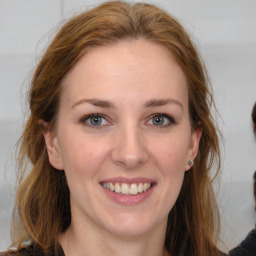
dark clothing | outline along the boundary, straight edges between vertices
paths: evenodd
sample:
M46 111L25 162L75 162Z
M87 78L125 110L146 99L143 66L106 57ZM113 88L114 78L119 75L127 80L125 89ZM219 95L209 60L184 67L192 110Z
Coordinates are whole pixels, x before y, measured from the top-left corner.
M2 255L0 252L0 256L65 256L65 255L60 245L57 248L57 250L54 249L54 247L51 248L48 254L45 254L42 249L38 246L31 245L23 249L18 252L17 251L9 252ZM227 256L226 254L222 253L220 253L220 256ZM206 254L205 256L207 256Z
M65 256L65 255L60 245L59 244L55 250L55 248L53 245L49 250L47 254L45 253L41 247L34 245L30 245L18 251L9 251L5 254L0 254L0 256Z
M229 255L232 256L256 256L256 229L253 229L242 242L236 247L229 252Z

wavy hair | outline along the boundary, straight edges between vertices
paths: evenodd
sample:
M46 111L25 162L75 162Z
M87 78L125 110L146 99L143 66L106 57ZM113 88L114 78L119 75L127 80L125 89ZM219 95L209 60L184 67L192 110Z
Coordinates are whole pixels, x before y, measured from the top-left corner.
M122 40L142 38L163 46L174 56L187 77L189 97L189 107L192 129L200 127L203 131L199 147L199 152L191 171L185 173L184 182L179 196L168 217L165 246L171 255L180 256L218 255L217 244L219 229L219 215L212 184L213 178L217 175L220 165L220 157L218 133L212 117L211 110L214 106L214 102L206 71L195 46L181 24L173 17L164 11L152 5L142 3L130 4L120 1L113 1L104 3L69 20L60 30L45 52L35 71L31 83L29 94L30 115L20 140L19 161L19 185L16 200L16 209L13 222L14 244L17 248L21 248L28 239L46 250L56 242L57 237L69 227L71 219L69 196L69 191L64 172L54 169L49 162L42 129L38 121L43 118L53 129L57 117L63 79L81 57L85 55L91 48L114 44ZM217 170L213 173L209 172L213 166ZM21 227L18 232L17 225Z

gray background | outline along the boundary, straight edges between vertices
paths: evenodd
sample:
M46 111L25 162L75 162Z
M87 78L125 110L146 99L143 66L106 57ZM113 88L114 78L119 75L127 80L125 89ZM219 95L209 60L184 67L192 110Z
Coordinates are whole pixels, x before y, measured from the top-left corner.
M256 144L252 133L250 116L252 107L256 99L256 0L154 0L155 3L180 19L183 24L194 38L206 63L213 85L218 110L220 115L218 121L224 136L224 140L222 144L222 155L223 161L222 174L217 182L216 187L221 213L222 226L221 233L223 243L219 245L225 249L231 248L241 240L254 225L256 219L254 208L252 186L252 176L256 166ZM0 249L6 249L10 241L10 222L15 190L15 162L14 147L23 127L26 107L25 102L25 93L34 68L43 50L50 41L57 30L66 19L80 12L101 2L102 1L82 0L0 0Z

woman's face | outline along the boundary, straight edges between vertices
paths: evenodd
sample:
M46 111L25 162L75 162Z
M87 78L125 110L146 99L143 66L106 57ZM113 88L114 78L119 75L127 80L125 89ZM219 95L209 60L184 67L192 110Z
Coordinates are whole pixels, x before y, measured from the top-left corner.
M87 230L94 229L122 236L132 236L148 234L157 229L165 230L169 211L171 210L179 194L183 182L184 174L190 167L188 161L196 157L201 133L200 129L192 132L189 119L187 81L183 72L175 60L164 47L142 39L120 42L110 46L94 48L80 60L63 81L63 88L55 131L44 132L50 161L55 168L65 171L70 192L72 221L71 226L83 227Z

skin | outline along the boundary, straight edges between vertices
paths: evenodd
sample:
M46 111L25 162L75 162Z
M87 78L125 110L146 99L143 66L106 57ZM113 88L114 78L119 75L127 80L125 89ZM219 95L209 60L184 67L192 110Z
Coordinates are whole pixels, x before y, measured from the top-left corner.
M175 203L181 188L185 172L190 169L189 160L196 157L201 134L201 130L191 130L188 107L188 96L187 83L185 75L175 60L165 48L154 43L139 39L120 42L113 45L91 49L75 66L67 75L64 80L56 128L54 131L46 130L44 134L50 162L56 169L65 171L71 195L71 212L72 218L71 225L67 231L60 236L60 242L66 255L155 255L167 255L164 246L165 233L168 214ZM101 184L103 180L116 178L137 179L146 178L155 182L150 194L141 203L124 204L117 202L111 198ZM89 114L100 113L100 125L94 125L95 118L88 118ZM172 118L160 115L155 116L159 113L168 115ZM159 119L161 124L156 124Z

